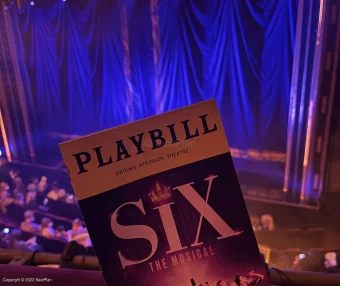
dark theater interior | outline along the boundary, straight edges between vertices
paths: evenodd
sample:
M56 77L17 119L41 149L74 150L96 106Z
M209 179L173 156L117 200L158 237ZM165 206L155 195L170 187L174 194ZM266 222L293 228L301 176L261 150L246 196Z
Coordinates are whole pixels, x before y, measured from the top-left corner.
M104 282L99 261L81 210L59 147L60 143L211 99L216 99L239 182L270 285L323 286L340 285L340 0L0 0L0 285L84 285L113 286ZM194 272L181 286L207 286L268 285L259 283L243 284L237 280L229 282L193 282ZM147 285L140 276L134 284L129 283L117 286ZM163 286L174 285L165 279ZM205 148L215 148L213 142Z

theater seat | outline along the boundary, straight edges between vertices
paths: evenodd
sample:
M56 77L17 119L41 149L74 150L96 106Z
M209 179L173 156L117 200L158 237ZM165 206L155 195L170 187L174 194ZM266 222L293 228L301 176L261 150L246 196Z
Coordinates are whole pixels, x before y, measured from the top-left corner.
M36 235L33 233L22 231L21 230L22 234L22 240L26 241L30 239Z
M55 201L50 199L48 202L47 207L49 208L50 212L56 215L67 218L73 220L77 218L82 219L82 213L81 213L79 205L71 204L63 203L65 202Z
M62 241L54 239L49 239L45 237L38 235L36 240L38 244L43 246L45 252L56 253L61 253L63 252L66 245L66 243Z
M306 249L316 248L320 248L324 247L325 230L322 228L313 228L306 230L304 236L304 240Z
M23 221L24 219L24 214L26 210L25 208L20 205L13 203L7 207L7 216L8 216L15 221L18 222L18 223Z
M283 241L282 245L283 249L303 248L305 244L304 241L304 233L301 229L297 228L293 228L291 229L287 229L283 231L282 232Z
M282 231L278 230L271 231L263 230L265 231L260 231L256 233L256 237L258 244L260 244L266 246L270 248L281 249L284 241L284 239Z

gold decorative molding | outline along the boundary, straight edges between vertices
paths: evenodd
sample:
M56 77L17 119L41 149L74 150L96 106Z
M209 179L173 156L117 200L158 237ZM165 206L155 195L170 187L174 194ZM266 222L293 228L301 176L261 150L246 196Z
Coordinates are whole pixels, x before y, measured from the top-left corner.
M251 149L247 150L243 150L234 148L230 148L230 152L231 152L233 158L244 159L257 161L276 162L281 163L285 163L286 161L286 154L284 153L276 152L267 150L263 151L253 150Z

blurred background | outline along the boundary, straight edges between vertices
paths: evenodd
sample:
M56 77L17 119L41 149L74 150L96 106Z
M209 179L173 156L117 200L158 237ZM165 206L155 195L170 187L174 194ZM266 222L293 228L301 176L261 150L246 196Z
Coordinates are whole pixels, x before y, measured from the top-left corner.
M339 273L340 243L340 105L339 52L340 30L340 2L336 0L208 0L185 1L149 0L2 0L0 10L0 192L0 235L2 248L32 251L39 250L54 253L95 255L58 148L60 142L212 98L217 100L239 179L260 249L269 265L277 268Z

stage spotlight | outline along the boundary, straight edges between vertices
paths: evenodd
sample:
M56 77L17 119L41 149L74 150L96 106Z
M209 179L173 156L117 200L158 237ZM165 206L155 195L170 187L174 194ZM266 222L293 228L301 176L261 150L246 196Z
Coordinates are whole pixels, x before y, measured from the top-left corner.
M4 10L8 10L8 6L6 4L4 7ZM0 152L0 157L1 155L1 150Z
M8 228L4 228L3 232L7 234L9 233L9 229Z
M0 156L2 156L2 151L0 149ZM5 10L7 10L9 8L6 6L5 6ZM7 7L7 9L6 8Z
M33 6L35 5L35 2L34 1L30 1L30 5Z
M68 0L63 0L61 1L66 2Z

